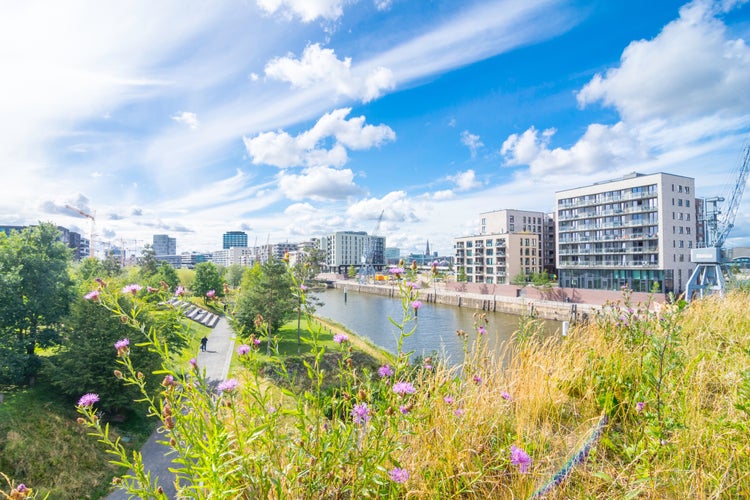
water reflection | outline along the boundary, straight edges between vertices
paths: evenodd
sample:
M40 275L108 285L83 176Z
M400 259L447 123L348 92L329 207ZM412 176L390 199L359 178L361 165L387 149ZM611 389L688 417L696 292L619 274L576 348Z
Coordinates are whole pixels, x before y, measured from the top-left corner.
M398 329L388 320L389 316L400 323L403 316L400 300L376 295L348 291L346 303L342 289L329 289L318 294L324 304L318 308L316 314L322 317L329 318L343 325L360 336L369 338L373 343L391 352L396 352ZM429 304L425 303L419 310L415 333L404 341L403 351L414 351L415 355L427 356L436 353L453 363L460 363L463 359L463 341L457 336L456 331L462 329L470 333L469 338L475 338L474 315L477 310L437 304ZM500 313L488 313L489 323L486 327L487 333L484 338L493 352L499 352L504 342L518 329L520 317L515 315ZM545 332L550 335L560 329L560 322L546 321Z

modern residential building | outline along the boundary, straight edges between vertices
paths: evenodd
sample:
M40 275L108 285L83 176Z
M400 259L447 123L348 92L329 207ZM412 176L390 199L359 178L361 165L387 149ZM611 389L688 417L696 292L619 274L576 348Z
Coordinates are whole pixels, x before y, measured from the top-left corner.
M371 249L372 262L370 262L375 270L382 270L386 263L385 257L386 239L382 236L371 236L363 231L340 231L320 238L320 248L325 254L325 265L328 271L342 274L346 273L349 267L354 266L357 270L364 264L363 259L367 250Z
M156 256L169 255L176 255L176 239L164 234L157 234L153 236L153 249Z
M212 253L211 260L214 264L226 267L233 265L252 266L256 260L256 249L248 247L229 247L231 248L216 251Z
M183 253L181 256L181 266L185 268L193 269L198 263L211 261L211 256L210 254L191 252L193 253Z
M511 209L503 209L480 214L480 234L454 238L455 262L456 272L465 274L467 282L494 284L509 284L518 274L529 275L546 271L554 273L554 229L552 217L543 212Z
M694 179L666 173L644 174L632 173L621 178L577 188L556 192L557 264L560 287L614 290L626 286L635 291L648 292L657 288L662 292L683 292L694 266L690 262L690 250L696 246L696 235L698 231Z
M222 239L222 248L227 249L235 247L248 247L248 237L246 232L240 231L229 231L224 233Z

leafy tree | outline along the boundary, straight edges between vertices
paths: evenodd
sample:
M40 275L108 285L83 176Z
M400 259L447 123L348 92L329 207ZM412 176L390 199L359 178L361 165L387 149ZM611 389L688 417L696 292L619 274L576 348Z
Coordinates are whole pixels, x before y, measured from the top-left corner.
M234 288L236 288L240 286L244 273L247 268L239 264L233 264L226 268L225 274L225 278L228 285Z
M101 264L105 272L106 276L113 277L119 275L122 270L121 260L119 256L115 255L113 251L109 251L104 260Z
M76 279L80 282L87 282L92 281L96 278L105 276L109 274L107 270L101 261L95 258L88 257L85 258L75 267L74 272Z
M457 282L466 282L467 278L466 271L465 273L465 268L462 266L458 267Z
M141 256L138 260L138 264L140 267L141 278L147 279L158 273L158 260L157 262L155 251L151 244L145 244L143 250L142 248Z
M242 290L239 297L236 312L236 320L239 326L246 332L258 333L255 322L257 315L261 315L264 321L269 327L269 334L273 333L293 316L297 301L292 292L293 282L285 264L277 260L271 260L261 265L257 263L245 276L242 283Z
M176 289L180 282L176 271L169 263L165 262L160 262L158 268L154 281L154 286L158 285L163 281L168 285L170 290Z
M526 286L528 282L526 273L520 272L513 277L511 281L511 284L518 286Z
M69 275L69 266L72 258L70 249L58 240L60 231L51 223L41 223L40 225L24 229L21 233L13 233L9 236L0 238L0 313L0 334L5 337L0 342L11 346L12 350L24 349L28 358L23 369L25 376L33 376L37 371L39 362L35 355L36 344L51 338L50 333L54 333L58 324L68 311L73 297L72 281ZM16 358L10 355L0 358L0 364ZM12 370L15 374L14 379L19 373L17 368ZM7 371L7 366L0 370Z
M58 354L50 358L44 369L52 384L63 395L73 399L90 392L97 393L109 411L117 411L131 407L133 399L138 399L139 394L133 386L126 386L113 375L116 354L114 343L126 337L130 340L130 356L137 368L148 377L153 389L159 382L152 373L159 368L159 356L145 348L135 345L146 340L140 332L128 324L122 322L107 309L87 300L80 299L73 304L71 313L67 321L63 345L65 349Z
M357 274L357 270L354 265L350 265L350 266L347 271L347 274L348 278L352 279L356 278Z
M196 295L201 296L205 299L207 291L214 290L217 296L223 296L223 280L220 272L216 265L210 262L196 264L195 269L195 278L192 285L192 290Z

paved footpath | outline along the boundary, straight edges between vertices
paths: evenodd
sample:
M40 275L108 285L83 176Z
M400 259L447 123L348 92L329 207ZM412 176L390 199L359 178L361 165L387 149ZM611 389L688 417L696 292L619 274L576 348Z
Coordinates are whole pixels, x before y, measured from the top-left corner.
M197 358L199 367L205 370L207 376L212 382L217 383L227 378L234 349L234 334L226 318L222 317L208 336L207 350L199 352ZM157 429L149 438L141 450L143 460L147 470L151 472L152 478L157 477L168 498L176 499L176 490L174 484L174 475L168 469L173 466L171 455L166 455L170 448L157 442L163 438ZM118 489L107 496L107 500L125 500L131 497L123 490Z

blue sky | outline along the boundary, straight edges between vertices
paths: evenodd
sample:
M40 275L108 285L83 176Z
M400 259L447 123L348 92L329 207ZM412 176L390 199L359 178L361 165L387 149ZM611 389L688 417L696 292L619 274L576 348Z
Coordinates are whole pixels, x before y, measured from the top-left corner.
M247 230L251 242L301 241L337 230L373 230L380 213L385 215L378 232L404 251L422 251L428 239L433 250L451 254L453 237L477 233L480 212L508 208L553 211L554 192L633 172L668 172L695 177L699 197L727 194L750 128L750 8L744 0L649 1L641 0L296 0L79 2L7 2L0 6L0 118L0 160L2 164L0 224L27 224L48 220L89 234L89 222L65 207L70 204L96 216L96 240L134 248L163 232L177 238L178 252L217 250L224 231ZM750 192L741 206L729 245L750 245Z

